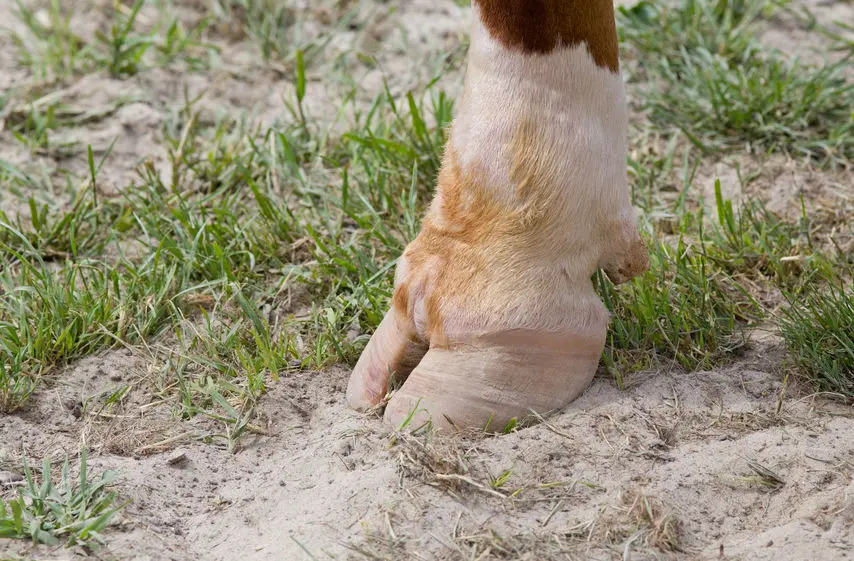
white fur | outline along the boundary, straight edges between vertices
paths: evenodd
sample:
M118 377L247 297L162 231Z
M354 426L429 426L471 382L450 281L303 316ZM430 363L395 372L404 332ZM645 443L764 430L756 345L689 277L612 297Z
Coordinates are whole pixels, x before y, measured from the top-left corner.
M558 193L560 224L566 224L565 240L551 240L556 256L564 250L576 257L582 247L588 259L573 259L565 265L573 277L588 277L599 266L613 240L602 239L603 230L620 218L635 225L626 179L627 132L627 114L624 83L620 75L597 65L584 44L569 47L561 46L547 54L530 54L508 49L490 37L480 18L479 9L475 1L465 89L459 101L450 139L463 170L473 163L486 174L485 182L497 199L510 203L516 198L516 183L510 179L514 136L523 117L533 122L535 130L557 149L557 174L553 187Z

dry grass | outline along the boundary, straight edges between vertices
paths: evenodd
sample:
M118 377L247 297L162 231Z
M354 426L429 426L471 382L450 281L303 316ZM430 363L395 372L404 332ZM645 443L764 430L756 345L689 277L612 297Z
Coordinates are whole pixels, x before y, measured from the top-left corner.
M586 539L593 542L601 542L621 545L627 552L631 547L644 546L667 552L680 552L685 550L682 544L682 525L672 508L659 499L648 495L637 489L630 489L621 493L618 503L604 507L599 517L586 523Z
M597 519L569 528L562 533L544 532L515 535L502 535L494 531L455 537L456 552L448 558L461 561L480 559L542 560L589 559L597 557L596 552L611 558L618 554L624 559L630 559L632 551L654 551L657 558L676 552L683 552L682 537L682 525L671 509L661 501L636 490L621 494L619 505L604 508L602 513Z
M395 514L386 512L385 527L375 529L357 546L351 548L364 559L391 560L403 558L414 559L439 559L446 561L510 560L515 561L557 561L595 559L631 559L633 552L659 559L667 559L686 550L682 542L682 525L671 509L657 499L636 490L622 494L617 505L605 507L596 519L571 526L561 531L534 530L522 533L500 532L488 525L470 530L463 529L459 518L450 536L431 536L442 544L442 554L429 557L419 554L416 536L404 536L394 529Z
M481 473L474 466L476 457L479 452L475 441L461 437L432 440L421 438L404 433L398 433L392 438L398 449L398 467L404 475L444 491L461 500L472 492L500 499L509 499L512 494L500 489L505 485L506 479L492 477Z

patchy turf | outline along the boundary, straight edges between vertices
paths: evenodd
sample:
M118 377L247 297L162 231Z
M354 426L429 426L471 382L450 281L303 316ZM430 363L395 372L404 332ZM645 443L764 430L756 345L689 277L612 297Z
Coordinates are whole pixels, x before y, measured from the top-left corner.
M690 559L844 559L853 543L854 315L852 308L854 101L854 4L705 0L623 3L618 16L632 115L629 178L651 254L651 271L623 287L598 277L598 290L614 315L600 373L589 391L566 411L498 438L433 439L388 429L343 405L348 372L387 307L396 257L420 227L461 83L469 9L466 2L348 0L310 3L259 0L5 1L0 4L0 303L0 558L201 559Z

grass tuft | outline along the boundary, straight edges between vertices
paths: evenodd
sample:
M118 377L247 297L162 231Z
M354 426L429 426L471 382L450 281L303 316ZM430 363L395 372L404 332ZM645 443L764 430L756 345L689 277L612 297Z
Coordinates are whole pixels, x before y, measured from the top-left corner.
M719 57L705 53L688 59L683 70L678 72L665 71L662 75L671 86L651 96L648 104L651 119L660 125L679 129L697 146L707 153L745 149L758 154L779 149L790 155L810 159L840 162L849 160L854 154L854 121L850 109L854 101L854 84L843 74L852 62L850 58L827 66L817 68L801 64L798 60L788 61L773 58L748 64L727 62Z
M176 269L163 264L158 253L139 266L125 262L121 267L110 266L98 261L66 262L63 266L54 267L46 263L21 232L12 231L28 250L26 255L6 245L0 246L8 257L0 274L0 357L0 403L4 412L12 411L24 403L32 391L37 380L55 366L117 344L138 342L158 332L164 325L176 303Z
M783 337L792 356L814 386L820 391L839 393L848 397L854 397L854 294L850 287L839 284L796 295L787 294L788 306L780 311L779 321Z
M761 313L758 303L737 283L710 264L701 247L681 237L677 245L671 246L659 240L648 240L651 270L627 284L616 288L602 273L597 273L597 289L612 314L604 357L605 363L619 378L623 372L649 368L656 362L671 361L689 370L703 369L732 360L747 345L746 329L750 321L758 318Z
M137 0L128 7L118 2L109 20L89 38L84 38L73 30L74 9L66 8L60 0L52 0L41 14L17 0L15 15L28 31L24 34L12 33L12 41L17 45L20 63L31 70L42 81L62 81L93 72L104 71L114 78L127 78L147 69L183 61L192 69L199 70L208 69L210 54L218 49L200 38L209 23L208 19L203 19L193 28L188 30L176 19L160 21L144 32L139 30L139 15L149 0Z
M80 451L79 478L76 482L70 475L68 458L63 463L59 482L54 484L50 461L46 459L43 465L40 481L25 462L24 466L25 484L18 489L18 496L8 502L0 500L0 538L28 539L37 544L58 545L64 542L66 546L81 545L88 546L94 543L105 543L100 533L107 528L124 505L116 505L117 493L109 489L116 479L115 473L108 471L93 480L88 477L86 449Z
M761 17L773 10L773 4L765 0L682 0L678 3L670 3L659 0L641 0L630 6L620 6L617 11L620 38L629 58L642 56L644 61L642 68L652 73L658 69L655 64L669 64L681 68L688 60L684 55L701 52L712 53L728 61L743 59L745 54L750 55L757 47L755 36ZM655 61L655 55L665 56L666 61Z
M762 200L746 200L737 210L731 201L723 198L720 180L715 181L716 219L709 234L709 243L705 244L705 254L711 262L729 275L755 280L766 280L777 287L797 292L804 287L831 278L833 274L833 264L830 258L814 247L811 232L813 225L804 209L798 223L787 222L768 210Z
M807 65L760 44L755 38L763 18L775 12L776 3L771 0L685 0L674 7L664 1L642 1L631 7L622 7L618 10L622 40L638 61L637 77L650 80L643 90L643 108L655 125L680 131L706 154L745 150L758 154L776 151L807 159L842 164L854 157L854 117L850 109L854 102L854 84L844 71L851 65L851 56L819 66Z

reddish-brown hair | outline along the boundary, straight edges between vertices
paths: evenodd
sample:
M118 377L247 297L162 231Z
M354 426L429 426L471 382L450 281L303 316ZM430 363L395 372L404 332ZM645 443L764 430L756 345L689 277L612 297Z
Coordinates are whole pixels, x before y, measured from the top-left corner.
M619 52L613 5L612 0L474 0L480 9L481 18L490 35L506 47L532 53L547 53L559 46L572 46L585 43L596 64L615 73L619 71Z

